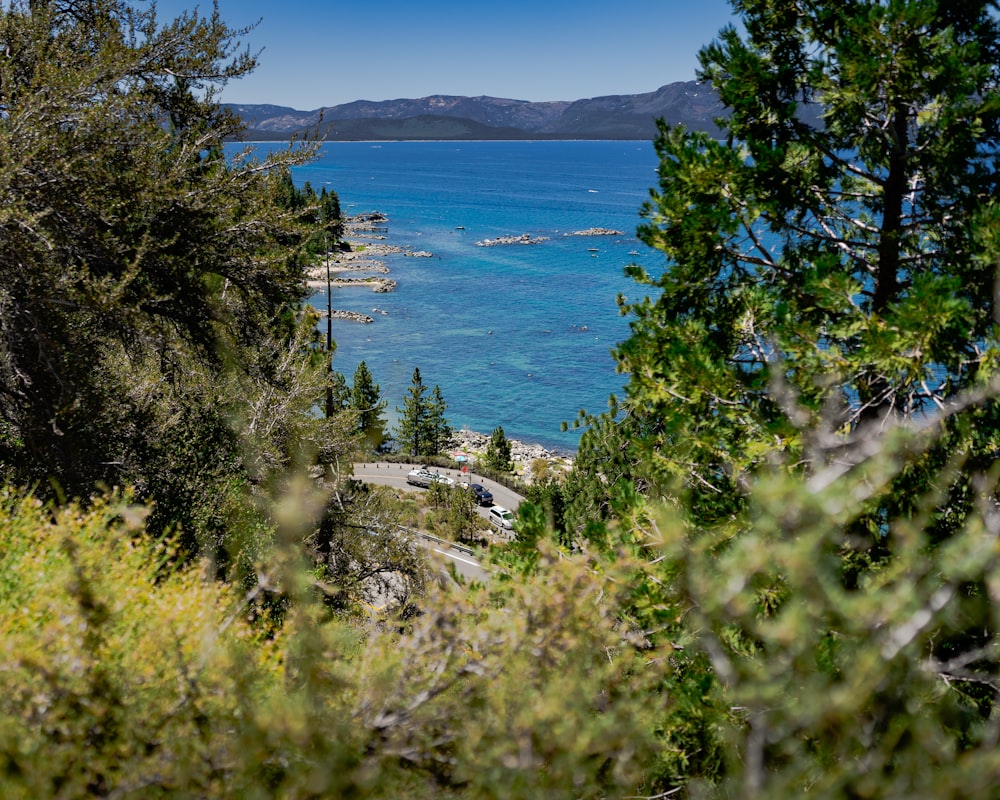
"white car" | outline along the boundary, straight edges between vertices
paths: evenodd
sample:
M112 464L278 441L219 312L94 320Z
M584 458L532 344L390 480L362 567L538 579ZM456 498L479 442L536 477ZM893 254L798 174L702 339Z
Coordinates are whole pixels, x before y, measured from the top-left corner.
M411 471L407 475L407 483L415 486L424 487L429 487L434 482L437 477L437 473L433 473L425 469L416 469Z
M426 488L435 483L441 483L447 486L451 486L454 482L450 477L422 468L418 468L407 473L407 483L416 486Z
M513 512L501 506L494 505L490 508L487 516L491 525L495 527L499 530L513 530L515 518Z

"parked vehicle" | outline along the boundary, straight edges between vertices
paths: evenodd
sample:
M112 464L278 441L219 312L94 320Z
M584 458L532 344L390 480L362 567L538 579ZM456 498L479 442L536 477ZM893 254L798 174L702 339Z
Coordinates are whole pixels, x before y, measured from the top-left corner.
M467 482L461 482L457 484L460 488L470 490L474 493L480 506L489 506L493 505L493 496L491 492L483 486L475 483L471 484Z
M450 486L454 483L453 479L449 477L425 468L418 468L407 473L407 483L416 486L426 488L435 483L441 483Z
M490 524L498 529L498 531L512 531L514 526L514 513L504 507L493 505L488 512L488 517Z
M407 475L407 483L412 485L426 488L430 486L438 475L425 469L416 469L411 471Z

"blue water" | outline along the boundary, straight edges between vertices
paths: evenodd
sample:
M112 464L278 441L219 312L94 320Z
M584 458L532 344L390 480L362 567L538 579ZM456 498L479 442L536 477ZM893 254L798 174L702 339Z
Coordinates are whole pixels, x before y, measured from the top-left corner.
M345 215L376 210L388 215L388 242L433 253L433 258L391 256L385 259L398 286L392 294L374 294L363 288L334 289L333 307L374 315L371 325L334 320L335 368L351 379L358 363L364 359L383 391L392 423L417 366L427 386L440 385L451 425L487 432L500 425L508 436L563 450L575 449L580 432L559 430L563 421L571 422L580 410L603 412L612 393L620 394L627 376L617 373L610 349L628 335L628 321L619 314L615 299L620 292L634 299L641 288L623 276L623 268L634 261L650 267L663 261L635 238L639 209L656 181L656 159L651 143L641 142L472 142L326 143L317 162L294 170L294 180L337 191ZM526 234L550 239L539 244L478 247L475 242L492 237ZM577 237L564 234L595 227L618 229L624 236ZM325 309L325 294L317 294L313 304ZM376 306L388 314L371 314Z

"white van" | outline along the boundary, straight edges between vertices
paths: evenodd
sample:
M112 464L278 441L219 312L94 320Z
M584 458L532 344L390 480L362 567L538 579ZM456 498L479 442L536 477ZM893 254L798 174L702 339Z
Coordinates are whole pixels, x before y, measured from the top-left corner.
M499 530L508 530L512 531L514 526L514 513L503 507L494 505L489 510L488 515L489 523Z

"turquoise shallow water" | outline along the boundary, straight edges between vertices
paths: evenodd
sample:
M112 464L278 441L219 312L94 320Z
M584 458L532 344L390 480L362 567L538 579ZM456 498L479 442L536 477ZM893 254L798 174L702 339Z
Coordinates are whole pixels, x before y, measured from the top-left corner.
M634 238L639 209L656 180L656 157L650 142L507 142L327 143L318 162L295 170L294 180L337 191L346 214L377 210L388 216L389 242L433 253L433 259L392 256L385 260L399 286L392 294L374 294L363 288L334 289L333 307L371 314L374 307L384 310L371 325L334 321L335 367L350 379L359 361L365 360L388 401L390 416L401 403L416 365L428 385L440 384L452 425L488 432L499 424L510 437L570 451L577 446L578 432L560 432L560 422L573 420L581 408L595 413L606 409L609 395L620 392L626 377L617 373L609 350L629 334L627 320L619 315L615 300L619 292L633 298L640 288L622 275L625 265L635 261L651 267L662 260ZM525 233L549 239L539 244L479 247L475 243L484 239ZM596 227L618 229L624 236L578 237L565 234ZM317 294L312 302L325 309L325 295Z

